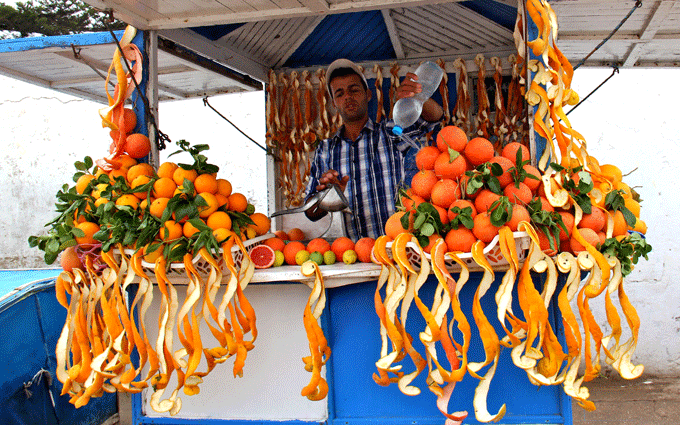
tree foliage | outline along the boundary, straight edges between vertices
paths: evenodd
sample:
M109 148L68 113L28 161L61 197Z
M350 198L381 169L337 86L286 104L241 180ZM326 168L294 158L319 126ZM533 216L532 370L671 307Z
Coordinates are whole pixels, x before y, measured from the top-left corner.
M13 6L0 2L0 38L14 38L19 37L64 35L107 30L105 21L109 16L77 0L30 0L26 2L18 2ZM125 27L124 22L115 21L109 24L110 29L121 29Z

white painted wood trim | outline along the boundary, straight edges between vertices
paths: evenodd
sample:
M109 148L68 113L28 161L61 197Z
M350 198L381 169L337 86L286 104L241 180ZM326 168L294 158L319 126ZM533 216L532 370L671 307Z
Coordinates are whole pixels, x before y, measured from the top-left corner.
M390 9L383 9L381 11L393 48L398 59L402 59L405 57L401 41Z

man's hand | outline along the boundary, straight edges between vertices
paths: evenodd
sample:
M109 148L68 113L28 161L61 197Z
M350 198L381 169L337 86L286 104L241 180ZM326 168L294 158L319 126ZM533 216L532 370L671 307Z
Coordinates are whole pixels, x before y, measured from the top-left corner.
M335 170L329 170L320 177L319 181L319 185L316 186L316 190L319 191L326 189L329 185L334 184L338 186L343 193L349 180L349 176L345 176L339 179L339 173Z
M422 92L422 85L417 82L418 77L416 74L408 72L396 91L396 100L407 97L412 97L416 94ZM443 108L431 98L424 102L421 117L428 122L435 122L440 120L443 115Z

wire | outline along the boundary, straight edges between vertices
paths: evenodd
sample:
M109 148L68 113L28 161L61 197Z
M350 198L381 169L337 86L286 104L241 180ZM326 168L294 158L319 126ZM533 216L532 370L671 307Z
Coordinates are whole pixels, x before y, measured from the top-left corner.
M601 83L584 98L577 104L567 112L566 111L566 115L568 115L575 109L588 99L591 95L601 87L610 79L616 74L619 73L619 69L617 66L613 66L612 74Z
M635 4L629 12L623 19L613 30L608 36L604 39L583 59L572 69L574 70L578 69L590 56L602 47L621 27L628 19L633 13L636 9L642 6L642 0L637 0Z
M261 145L256 141L244 132L231 121L214 108L212 105L210 105L208 101L208 97L207 96L203 98L203 102L205 106L207 106L215 112L230 124L243 135L259 147L267 153L267 149Z

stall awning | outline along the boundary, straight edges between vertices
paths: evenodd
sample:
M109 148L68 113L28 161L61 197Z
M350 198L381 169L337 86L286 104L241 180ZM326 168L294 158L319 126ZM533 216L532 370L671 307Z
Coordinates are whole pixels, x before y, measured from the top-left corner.
M107 104L104 88L106 75L115 49L114 39L109 32L73 35L0 40L0 73L20 80L80 97ZM158 88L160 101L185 99L226 93L261 90L262 85L254 79L167 40L161 39L159 43L158 56ZM117 38L122 37L122 32L115 32Z

